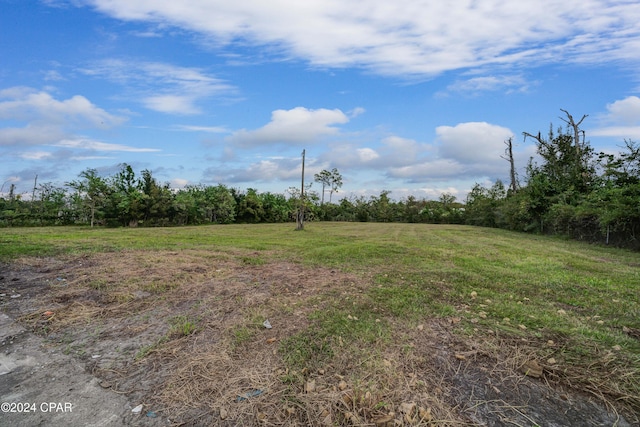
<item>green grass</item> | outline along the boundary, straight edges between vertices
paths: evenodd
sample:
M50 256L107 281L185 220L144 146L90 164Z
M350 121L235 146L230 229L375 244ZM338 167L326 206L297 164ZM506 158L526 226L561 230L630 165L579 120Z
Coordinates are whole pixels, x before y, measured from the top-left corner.
M170 319L171 328L170 331L170 335L179 336L189 336L197 331L197 325L198 321L187 316L182 315L176 316Z
M142 359L146 357L153 352L158 350L162 345L167 342L169 338L165 335L159 338L154 342L145 346L141 347L135 355L134 358L137 361Z
M50 228L5 228L0 235L0 261L8 262L20 256L51 256L131 250L204 250L236 257L249 267L268 263L276 259L297 262L310 266L324 266L362 275L371 279L370 288L354 306L342 305L310 315L313 327L283 341L280 349L292 365L301 365L313 359L332 358L338 337L367 345L385 340L390 331L383 316L410 324L426 317L460 316L475 321L473 325L536 338L563 337L571 344L572 355L590 354L590 349L620 347L620 355L640 369L640 341L622 332L624 328L640 331L640 253L542 236L535 236L493 229L442 225L359 223L308 223L303 232L294 232L295 224L202 226L198 227L115 229L66 227ZM252 328L240 328L233 333L237 345L251 338ZM162 291L168 284L151 282L152 291ZM104 284L96 282L93 286L100 289ZM349 315L357 317L357 321L348 320Z
M231 342L233 350L237 350L255 339L258 329L255 327L251 327L244 325L240 325L231 330L232 337Z

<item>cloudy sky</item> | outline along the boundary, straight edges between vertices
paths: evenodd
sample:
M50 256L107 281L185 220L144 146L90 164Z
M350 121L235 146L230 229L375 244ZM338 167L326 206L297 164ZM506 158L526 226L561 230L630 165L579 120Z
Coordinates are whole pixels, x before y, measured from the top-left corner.
M550 123L560 127L563 108L579 119L588 114L582 126L596 151L618 152L625 139L640 140L640 3L636 0L365 0L66 0L0 0L0 180L4 194L12 182L19 192L30 193L36 174L40 183L64 184L89 167L109 176L124 162L138 171L149 169L158 180L178 188L188 184L222 185L282 193L300 181L301 151L306 149L306 181L323 169L339 168L345 183L339 195L372 195L388 189L393 197L436 198L445 191L463 200L475 182L489 185L498 178L508 182L508 164L503 158L506 139L513 137L517 166L522 170L536 149L531 141L523 141L522 133L548 132Z

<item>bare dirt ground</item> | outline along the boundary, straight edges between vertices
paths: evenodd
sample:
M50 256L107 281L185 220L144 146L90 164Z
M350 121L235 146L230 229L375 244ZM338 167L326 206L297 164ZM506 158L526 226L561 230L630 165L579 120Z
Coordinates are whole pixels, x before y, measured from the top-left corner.
M554 367L545 361L534 362L521 339L493 337L489 343L455 333L462 318L426 319L414 328L381 312L379 317L393 328L392 340L371 349L337 339L332 358L321 358L298 371L287 367L280 343L314 325L308 314L328 307L335 300L359 302L372 282L366 275L357 275L272 260L265 261L256 254L235 254L198 251L164 252L131 252L60 258L26 258L0 267L0 401L4 402L0 425L23 426L209 426L331 426L473 425L488 426L640 426L638 415L592 390L578 390L554 376ZM269 319L272 329L264 327L262 321Z

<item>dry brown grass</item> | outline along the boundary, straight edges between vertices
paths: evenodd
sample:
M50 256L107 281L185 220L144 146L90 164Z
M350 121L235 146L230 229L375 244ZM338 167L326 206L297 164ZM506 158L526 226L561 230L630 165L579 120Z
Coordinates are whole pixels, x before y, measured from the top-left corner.
M128 251L54 260L23 259L16 264L33 271L33 282L40 283L35 306L20 319L45 336L63 337L72 348L83 348L83 359L106 388L125 393L180 425L343 426L454 426L479 424L488 417L527 420L527 399L565 387L581 387L606 402L609 396L634 399L604 383L586 381L587 376L570 367L540 359L542 343L515 337L505 337L460 324L460 318L408 320L379 314L389 335L373 344L355 337L318 337L332 346L331 356L315 358L304 367L288 364L281 342L317 327L310 314L365 303L371 276L364 274L348 274L324 268L306 268L295 263L273 260L264 262L265 253L216 253L195 250L176 252ZM538 359L544 370L544 377L535 383L520 369L526 362ZM610 354L604 352L596 369L616 369ZM177 318L194 326L185 333L172 328ZM547 347L548 360L559 354L559 343ZM263 320L270 319L273 329L262 327ZM98 354L102 357L92 361L91 354ZM637 380L631 372L628 381Z

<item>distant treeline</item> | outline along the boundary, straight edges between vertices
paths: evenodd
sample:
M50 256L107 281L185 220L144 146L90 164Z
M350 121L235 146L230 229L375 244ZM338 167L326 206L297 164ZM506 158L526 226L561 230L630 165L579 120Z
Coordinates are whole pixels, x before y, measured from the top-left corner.
M463 204L450 194L442 194L439 200L418 199L412 196L400 201L393 201L386 190L377 196L344 198L335 203L324 203L324 191L336 192L341 184L341 177L337 170L316 175L316 181L322 184L322 194L306 189L302 202L299 189L289 188L284 195L249 188L245 191L221 185L211 186L198 185L176 190L158 182L149 170L143 170L138 176L127 163L114 176L102 177L93 169L84 170L77 179L60 188L49 183L38 185L28 199L15 194L13 184L7 196L0 198L0 226L88 225L95 226L168 226L241 223L272 223L293 221L303 205L306 220L469 224L528 232L565 235L577 239L640 249L640 145L628 139L619 154L594 153L578 124L567 112L567 129L549 130L548 136L524 134L536 142L540 163L530 160L521 185L515 172L510 139L504 157L511 165L511 181L507 187L499 180L489 188L476 184Z
M289 188L285 194L258 191L250 188L245 191L219 184L215 186L196 185L177 190L172 190L168 184L160 184L149 170L143 170L138 177L130 165L122 164L119 173L106 177L99 176L95 169L87 169L81 173L78 180L68 183L63 187L57 187L49 183L38 185L29 199L13 194L13 185L7 197L0 199L0 226L88 225L95 226L165 226L242 223L273 223L295 221L296 215L304 204L305 220L452 223L464 223L464 210L461 203L455 203L455 197L443 194L439 201L419 200L412 197L398 203L390 199L388 191L383 191L379 196L344 198L337 203L325 203L317 192L305 189L303 204L301 204L300 189Z

